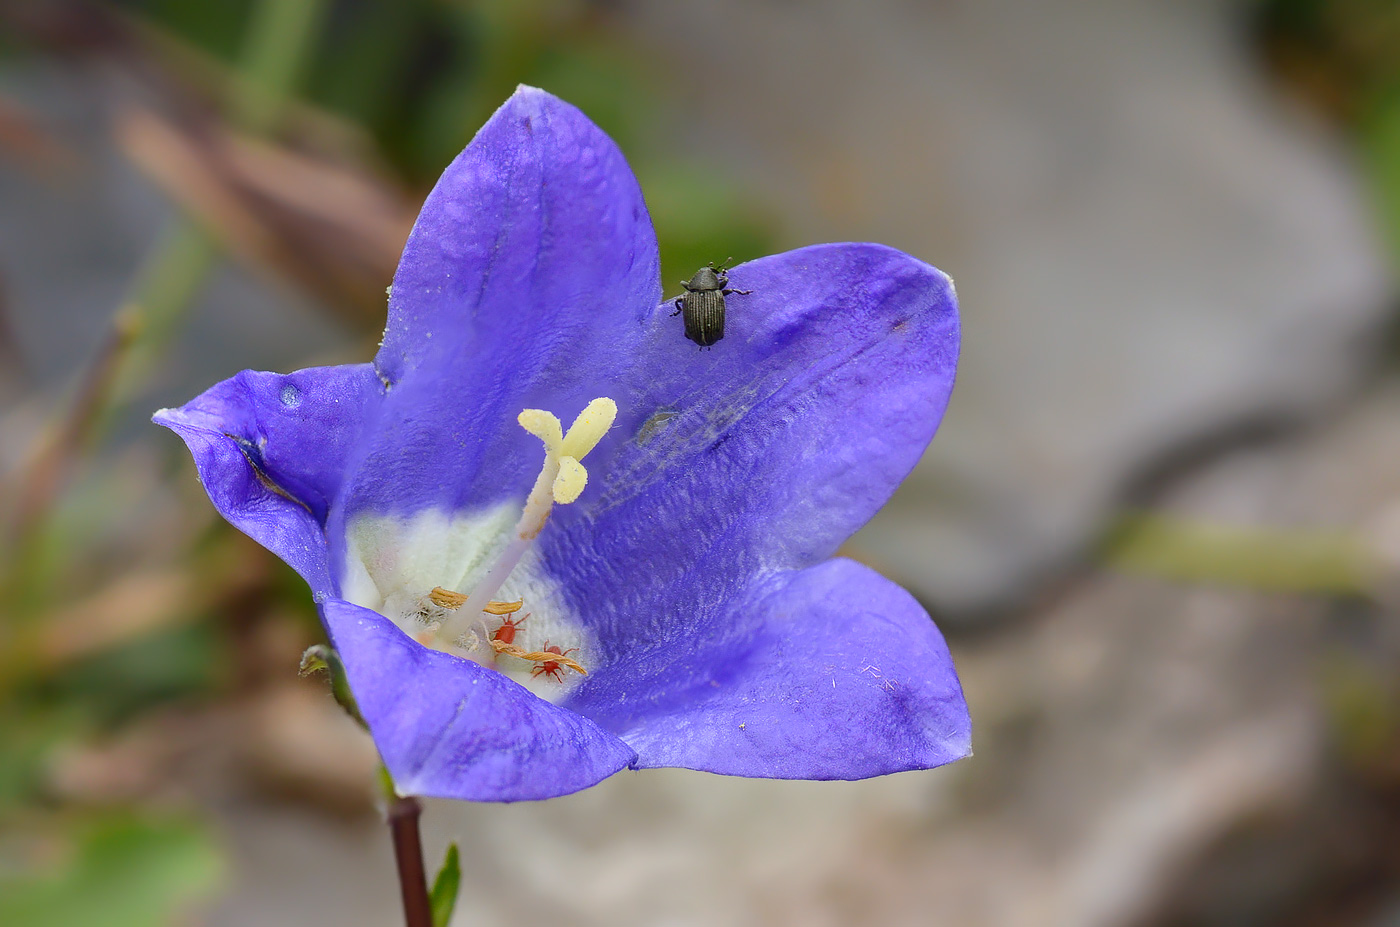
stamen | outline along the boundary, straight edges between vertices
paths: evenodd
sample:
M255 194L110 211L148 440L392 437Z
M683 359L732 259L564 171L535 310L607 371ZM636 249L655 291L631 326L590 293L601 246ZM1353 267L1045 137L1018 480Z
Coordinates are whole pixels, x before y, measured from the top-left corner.
M583 675L587 675L586 669L575 660L564 654L551 651L539 651L527 652L518 646L494 639L489 642L498 655L502 653L522 659L538 663L555 662L565 666Z
M437 585L428 595L429 600L436 606L451 609L458 609L467 602L469 597L465 594L459 593ZM523 606L523 599L512 602L490 602L483 608L484 612L498 616L511 614L520 610Z
M429 600L435 605L446 608L455 609L464 604L468 600L466 595L437 586L428 595Z
M485 574L457 613L444 619L438 634L454 641L465 632L467 623L481 611L486 611L493 598L543 528L555 503L567 504L576 500L587 484L587 473L581 461L599 442L612 425L617 413L616 403L609 398L601 397L592 401L577 417L565 433L557 416L545 410L526 409L517 417L520 426L540 439L545 447L545 460L527 500L512 537L496 562Z

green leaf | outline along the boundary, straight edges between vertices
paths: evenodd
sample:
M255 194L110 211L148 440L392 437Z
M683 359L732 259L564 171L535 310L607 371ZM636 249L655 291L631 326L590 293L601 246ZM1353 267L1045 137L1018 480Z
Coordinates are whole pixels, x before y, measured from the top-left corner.
M46 867L0 877L0 924L52 927L89 924L111 927L149 927L178 923L193 902L207 895L216 883L222 867L222 860L207 830L196 822L175 818L149 819L118 813L82 823L66 855Z
M447 927L453 914L460 886L461 875L458 846L453 842L448 848L443 864L434 881L430 894L433 927Z

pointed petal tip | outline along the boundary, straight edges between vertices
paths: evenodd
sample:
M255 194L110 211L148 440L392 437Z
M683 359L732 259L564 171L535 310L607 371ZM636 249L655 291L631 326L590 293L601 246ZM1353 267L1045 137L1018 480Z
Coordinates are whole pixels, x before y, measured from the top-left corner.
M164 408L157 410L152 416L152 423L182 434L192 431L212 431L217 430L206 424L201 425L200 419L200 409L192 408L193 403L182 407Z
M576 107L557 96L543 89L522 83L518 84L514 92L497 109L488 123L503 115L517 113L523 116L533 116L542 114L548 111L579 112Z
M948 744L947 758L941 760L935 765L939 766L948 764L972 757L974 753L972 746L970 721L968 717L965 735L960 741L953 741ZM963 708L966 709L966 703Z
M184 406L160 409L152 415L152 422L183 435L198 433L213 435L222 435L226 431L219 412L202 406L201 401L205 397L199 396Z

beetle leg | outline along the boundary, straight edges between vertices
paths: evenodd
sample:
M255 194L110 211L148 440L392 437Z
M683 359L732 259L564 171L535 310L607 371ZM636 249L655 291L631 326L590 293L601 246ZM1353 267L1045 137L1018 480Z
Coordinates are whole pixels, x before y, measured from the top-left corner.
M683 297L679 297L672 301L675 307L674 312L670 315L675 316L681 314L683 311Z
M754 291L750 290L743 290L735 288L722 290L723 294L727 296L732 294L749 295Z

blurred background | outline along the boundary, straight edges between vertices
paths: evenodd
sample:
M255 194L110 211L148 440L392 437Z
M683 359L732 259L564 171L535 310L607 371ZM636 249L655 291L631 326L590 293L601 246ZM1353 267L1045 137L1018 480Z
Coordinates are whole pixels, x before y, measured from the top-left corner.
M719 0L655 4L631 0L5 0L0 18L0 925L376 925L401 923L387 834L373 807L373 747L296 663L320 633L310 598L291 571L216 518L178 441L148 419L245 367L279 370L366 359L383 323L384 293L414 214L436 176L519 81L575 102L619 142L639 176L660 235L666 292L701 264L831 240L881 240L937 265L957 278L966 334L958 387L939 436L915 475L847 551L912 588L947 632L973 711L976 756L944 769L847 784L733 780L682 771L627 773L564 800L507 806L430 803L424 819L430 865L457 839L464 855L457 925L924 925L1062 927L1400 925L1400 5L1390 0Z

